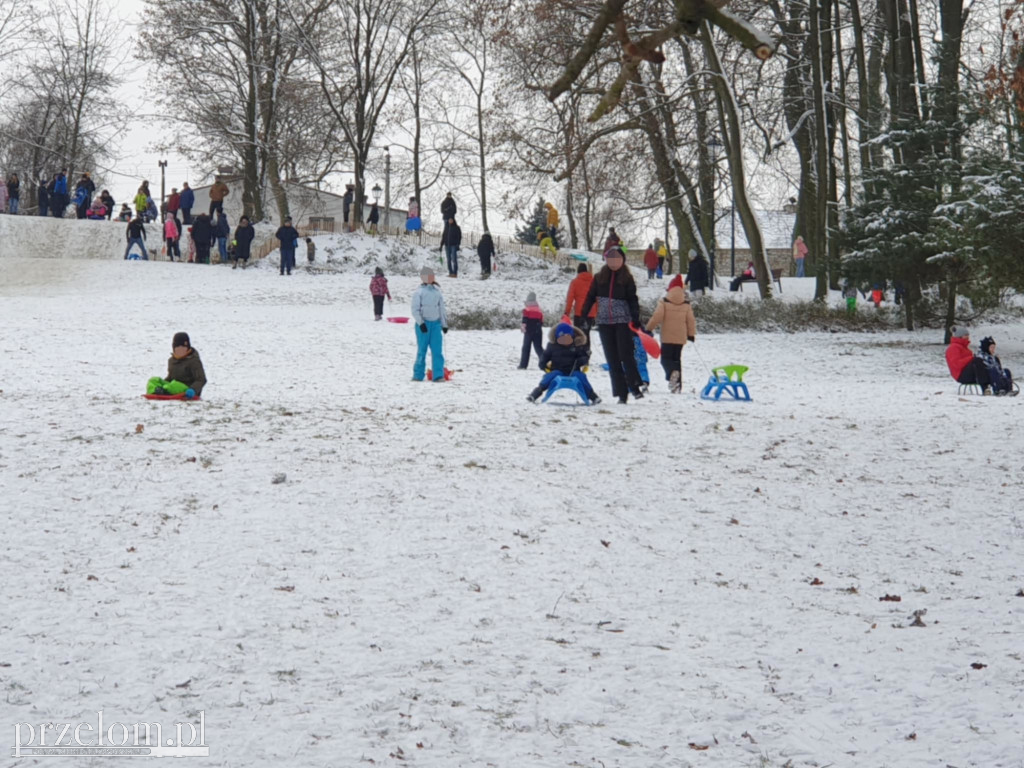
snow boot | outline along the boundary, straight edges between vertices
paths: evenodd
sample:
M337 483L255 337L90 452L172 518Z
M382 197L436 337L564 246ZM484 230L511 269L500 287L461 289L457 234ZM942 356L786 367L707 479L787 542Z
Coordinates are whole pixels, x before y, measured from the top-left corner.
M680 373L679 371L672 371L669 382L670 392L676 394L681 393L682 383Z

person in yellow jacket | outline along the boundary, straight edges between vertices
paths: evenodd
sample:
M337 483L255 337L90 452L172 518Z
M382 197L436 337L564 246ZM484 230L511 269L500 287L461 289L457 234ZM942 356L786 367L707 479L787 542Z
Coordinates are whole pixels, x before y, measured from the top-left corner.
M557 257L557 249L551 236L547 234L538 226L536 229L536 234L540 250L540 255L544 255L547 251L553 259Z
M133 201L137 215L141 220L145 217L148 206L149 195L147 193L144 187L140 187Z
M557 239L557 229L559 225L559 215L557 210L551 202L547 202L543 205L547 211L547 217L546 222L548 234L555 248L558 248Z

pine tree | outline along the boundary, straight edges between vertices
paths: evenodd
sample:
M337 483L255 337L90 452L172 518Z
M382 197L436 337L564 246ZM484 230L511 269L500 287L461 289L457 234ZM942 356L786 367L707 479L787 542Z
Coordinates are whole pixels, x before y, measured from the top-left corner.
M547 211L544 207L544 202L543 198L539 198L534 210L529 218L525 220L525 226L516 230L515 239L520 242L530 245L539 245L539 241L537 235L537 228L540 228L543 232L547 232Z

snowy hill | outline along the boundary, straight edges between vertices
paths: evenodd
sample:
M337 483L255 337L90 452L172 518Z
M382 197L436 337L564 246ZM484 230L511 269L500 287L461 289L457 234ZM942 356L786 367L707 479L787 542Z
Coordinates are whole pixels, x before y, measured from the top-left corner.
M1020 768L1021 591L1021 399L958 397L937 347L912 334L702 334L684 353L685 395L670 396L654 360L649 398L613 406L598 344L590 377L606 404L582 409L560 394L552 406L524 402L540 371L517 371L519 331L449 332L446 341L454 379L444 384L410 383L414 344L410 326L373 321L368 274L384 258L395 300L386 313L405 316L423 252L401 258L324 238L316 266L279 278L272 257L255 268L8 256L1 261L0 524L8 536L0 564L0 678L10 723L106 721L204 722L210 765L295 768L352 765L595 767L966 766ZM528 289L557 304L570 277L549 266L502 264L491 281L474 280L469 258L464 279L440 281L452 307L520 306ZM172 333L188 330L211 380L200 403L150 403L139 397L148 376L164 373ZM705 402L695 396L709 364L748 364L753 403ZM1001 356L1013 368L1024 359L1024 325L999 329Z

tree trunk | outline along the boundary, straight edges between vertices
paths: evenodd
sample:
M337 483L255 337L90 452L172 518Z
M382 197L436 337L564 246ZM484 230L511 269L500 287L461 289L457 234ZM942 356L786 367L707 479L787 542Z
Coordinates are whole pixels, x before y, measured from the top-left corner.
M727 80L712 36L710 25L705 21L701 27L701 37L715 90L717 110L725 144L736 209L740 216L751 252L751 257L754 263L761 299L772 299L772 287L771 274L759 225L748 197L742 153L742 134L737 107L730 85Z

